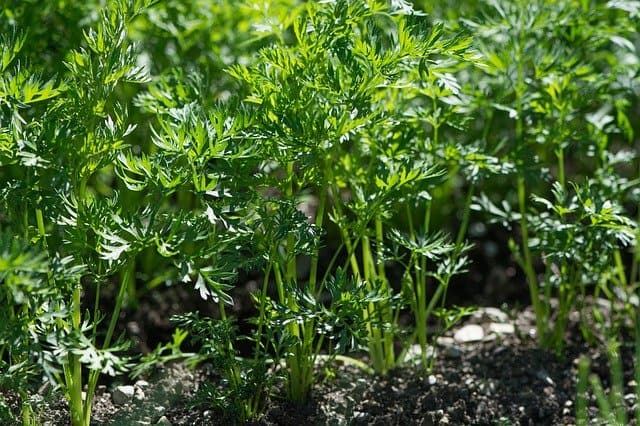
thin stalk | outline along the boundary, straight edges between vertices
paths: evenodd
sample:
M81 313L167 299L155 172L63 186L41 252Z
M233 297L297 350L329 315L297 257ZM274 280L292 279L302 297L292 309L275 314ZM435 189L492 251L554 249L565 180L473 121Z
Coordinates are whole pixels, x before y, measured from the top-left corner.
M354 277L357 280L359 280L361 276L360 269L355 255L354 248L355 245L353 244L349 235L347 231L344 227L339 226L342 239L345 246L349 255L349 260ZM340 201L337 199L334 205L336 211L339 216L339 220L344 220L345 218ZM339 194L337 191L337 185L335 189L335 194Z
M412 260L408 263L414 265L415 277L415 281L413 290L414 298L412 305L414 312L416 327L414 335L417 337L421 350L421 359L425 369L427 365L427 329L426 324L427 320L426 311L426 276L421 266L420 260L415 258L412 253ZM412 213L408 204L406 207L410 237L412 241L416 242L416 236L413 222ZM401 354L401 360L405 356Z
M269 279L271 274L272 264L270 261L265 272L262 289L259 297L260 297L259 303L260 307L259 309L258 326L254 358L257 361L260 352L260 348L262 337L262 331L266 321L265 316L265 308L268 287Z
M539 292L537 280L535 272L533 268L532 258L529 246L529 241L528 226L526 216L526 192L524 178L521 174L517 178L520 219L520 223L522 238L523 262L522 266L525 272L530 292L530 296L536 317L536 325L541 343L544 345L546 337L546 332L543 327L545 318L542 304L539 298Z
M82 393L82 367L78 355L69 354L69 361L71 382L67 384L69 388L69 394L70 400L69 402L73 426L85 426L89 424L84 422L84 411ZM78 280L73 290L72 299L72 309L71 313L72 325L73 330L81 330L81 284Z
M625 272L625 268L622 260L620 251L619 249L615 249L613 254L615 263L615 269L618 276L619 283L627 290L628 283Z
M309 280L309 288L312 295L316 296L316 291L319 256L319 249L315 249L311 259L310 273ZM321 188L320 193L319 203L316 211L315 224L318 229L322 229L323 221L327 200L327 191Z
M536 318L536 326L541 343L545 345L546 333L543 329L545 320L539 296L538 285L536 275L533 266L532 258L529 246L529 240L528 225L526 215L527 211L526 194L526 186L524 174L520 167L518 172L517 181L517 187L519 211L520 215L520 225L522 237L522 248L524 257L522 266L526 276L530 292L530 295ZM515 133L515 138L519 149L524 145L523 94L526 89L526 84L524 80L524 69L522 41L524 38L524 30L521 28L516 41L516 56L517 72L515 90L516 111L517 115Z
M232 386L236 389L240 389L242 380L240 372L235 363L232 363L229 368L230 376L232 380ZM245 421L249 413L250 407L250 403L243 399L241 410L241 421ZM224 302L220 299L218 301L218 306L220 314L221 321L227 321L228 317L226 313ZM233 342L229 341L227 345L229 351L233 354L234 352Z
M587 426L587 396L588 378L590 366L590 363L587 357L583 356L579 359L578 370L578 376L576 394L576 420L577 426Z
M420 277L417 277L415 288L416 306L416 310L415 314L416 320L416 331L418 340L421 350L421 358L425 369L427 365L427 321L426 298L426 281Z
M128 289L132 284L135 269L128 266L135 260L130 259L125 266L115 304L110 320L108 328L102 346L103 349L108 349L119 318L121 309ZM84 409L84 420L86 425L89 425L91 413L93 398L98 380L101 373L99 370L92 370L89 374L89 378L87 386L86 399Z
M565 188L565 178L564 155L564 150L561 146L559 147L558 147L556 151L557 161L557 165L558 181L563 189Z
M289 382L290 398L294 401L299 403L306 402L312 381L310 367L310 355L307 350L309 346L309 340L313 339L313 333L305 333L304 326L302 329L297 322L291 322L289 326L290 332L295 336L300 338L301 343L293 348L293 354L287 360L291 374ZM293 250L295 243L295 236L291 234L287 236L287 258L285 275L287 282L297 284L297 260ZM294 182L295 178L294 161L287 162L287 171L288 183L286 189L286 196L289 200L294 198ZM296 300L285 295L287 305L294 311L298 309Z
M392 308L389 302L392 297L391 290L386 275L384 261L384 239L383 224L379 215L377 215L375 221L377 252L376 258L377 264L377 280L380 281L385 298L381 303L381 311L382 319L385 323L395 327L396 323L394 322ZM384 352L386 365L391 368L395 365L394 342L394 335L393 331L387 332L383 331L384 341Z
M610 353L609 357L611 372L611 399L614 405L614 410L616 421L623 425L629 424L627 416L624 396L623 368L619 350L616 343L609 351Z
M384 360L384 352L381 331L376 323L381 319L375 314L379 312L374 302L370 302L364 312L364 318L367 324L367 329L370 337L369 342L369 350L371 358L375 371L382 374L386 374L386 368ZM367 291L374 291L372 283L375 282L375 270L370 249L370 243L368 237L364 236L361 244L363 263L364 280L366 284Z
M473 198L475 191L475 184L470 184L470 185L465 198L465 203L463 209L463 215L460 227L457 234L455 242L456 247L460 247L462 243L467 232L470 216L471 208L470 208ZM456 249L456 254L458 251Z

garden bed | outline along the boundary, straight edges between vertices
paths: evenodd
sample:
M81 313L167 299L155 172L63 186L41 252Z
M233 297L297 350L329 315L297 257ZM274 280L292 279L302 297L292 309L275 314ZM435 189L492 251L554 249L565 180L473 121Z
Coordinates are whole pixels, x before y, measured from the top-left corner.
M574 320L570 328L565 355L561 357L539 348L535 340L535 316L531 310L505 312L495 308L479 308L473 316L438 339L435 362L431 372L425 372L416 358L413 363L410 355L406 366L395 370L385 377L368 374L353 364L337 361L318 365L318 379L310 401L303 405L294 405L275 394L269 402L263 418L246 424L257 425L447 425L492 425L497 424L520 425L568 425L576 423L575 411L577 367L579 355L585 355L592 360L592 368L607 384L609 371L605 354L584 342ZM171 363L158 368L149 377L125 383L119 382L99 387L94 404L93 425L233 425L235 420L226 417L224 413L196 403L198 390L203 384L219 380L209 365L191 369L180 363ZM63 398L51 398L42 405L41 419L45 425L59 426L68 425L68 407ZM625 396L630 413L636 403L633 391L631 355L627 347L623 352L626 356L625 369L627 392ZM595 399L591 397L588 412L594 419L597 414Z

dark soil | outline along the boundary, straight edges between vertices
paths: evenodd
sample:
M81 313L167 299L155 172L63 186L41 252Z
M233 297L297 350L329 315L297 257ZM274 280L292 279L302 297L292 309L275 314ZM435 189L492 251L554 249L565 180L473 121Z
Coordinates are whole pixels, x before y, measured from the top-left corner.
M591 358L593 371L600 375L607 387L608 373L606 356L583 341L575 324L570 327L564 356L560 357L536 347L533 315L529 309L508 316L494 308L480 310L471 318L439 339L435 349L437 355L432 371L427 373L417 361L413 361L383 377L369 375L349 363L337 362L318 368L318 382L314 389L311 401L304 406L294 406L279 398L269 401L267 413L253 425L482 425L575 425L576 363L581 353ZM96 425L127 425L150 424L177 425L216 425L233 424L224 419L224 414L208 408L193 408L194 397L201 384L214 377L206 367L191 371L180 364L160 368L150 377L135 384L136 396L126 403L114 404L111 391L115 386L99 388L95 401L93 418ZM66 403L59 397L43 405L42 422L54 426L69 424ZM462 327L471 323L482 325L484 336L481 340L466 343L451 338ZM625 381L629 387L625 392L632 392L632 358L624 351ZM516 327L511 331L491 332L495 324L510 324ZM590 416L596 416L595 400L590 398ZM632 395L626 395L630 410L635 402Z

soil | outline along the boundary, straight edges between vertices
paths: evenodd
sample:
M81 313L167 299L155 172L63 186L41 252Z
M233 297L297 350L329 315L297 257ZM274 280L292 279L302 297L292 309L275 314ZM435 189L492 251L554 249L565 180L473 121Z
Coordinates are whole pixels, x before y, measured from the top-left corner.
M535 339L534 316L529 308L507 314L495 308L481 308L472 316L440 338L434 348L437 355L432 370L428 373L416 359L382 377L368 374L349 363L338 362L318 367L318 380L309 403L302 406L289 405L283 398L274 397L269 403L265 415L251 425L547 425L575 425L575 395L578 357L583 353L591 359L593 370L608 387L608 370L606 356L595 348L602 345L585 345L574 317L568 331L565 351L561 357L538 348ZM158 368L151 377L132 383L135 394L129 401L114 403L114 390L119 383L99 387L94 404L93 425L222 425L234 423L224 419L224 414L211 409L194 407L193 402L198 388L215 377L206 366L191 371L179 363ZM68 409L63 399L58 397L42 404L42 421L46 426L68 425ZM629 410L633 409L632 359L628 350L623 348L627 399ZM460 334L472 324L482 327L481 336L465 337ZM589 416L596 416L595 400L590 397ZM10 402L17 399L5 395Z

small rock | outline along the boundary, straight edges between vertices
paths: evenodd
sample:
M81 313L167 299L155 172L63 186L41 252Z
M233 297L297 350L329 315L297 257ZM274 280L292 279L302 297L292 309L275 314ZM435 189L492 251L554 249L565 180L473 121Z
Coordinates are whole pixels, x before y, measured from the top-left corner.
M435 375L429 375L427 379L429 385L435 385L437 381L437 379Z
M150 386L150 383L144 380L139 380L135 382L134 386L135 386L142 389Z
M145 395L143 390L139 388L136 387L135 389L135 393L134 397L139 401L143 401L145 399Z
M508 315L500 309L493 307L482 307L484 308L479 308L474 312L473 317L480 318L485 317L498 322L504 322L508 321Z
M515 332L515 328L513 324L505 323L490 323L489 326L489 330L494 333L499 334L512 334Z
M422 358L422 353L421 346L417 344L413 344L408 350L405 358L409 361L413 360L418 361ZM435 356L435 349L431 346L426 346L426 355L428 359Z
M116 387L112 392L111 396L114 404L119 405L123 405L127 403L127 402L131 402L136 392L134 387L130 385L122 385Z
M461 328L455 332L454 336L454 340L461 343L479 341L484 338L484 332L481 326L473 324L469 324Z
M156 423L156 425L167 426L172 426L172 424L167 417L163 415L163 416L159 418L159 419Z
M539 370L535 372L535 377L546 382L547 383L553 386L555 385L553 380L551 378L546 370L542 369Z
M154 411L159 414L163 414L166 410L165 406L159 405L153 408Z
M454 344L455 342L453 338L445 336L439 336L436 341L438 345L445 346L450 346Z

